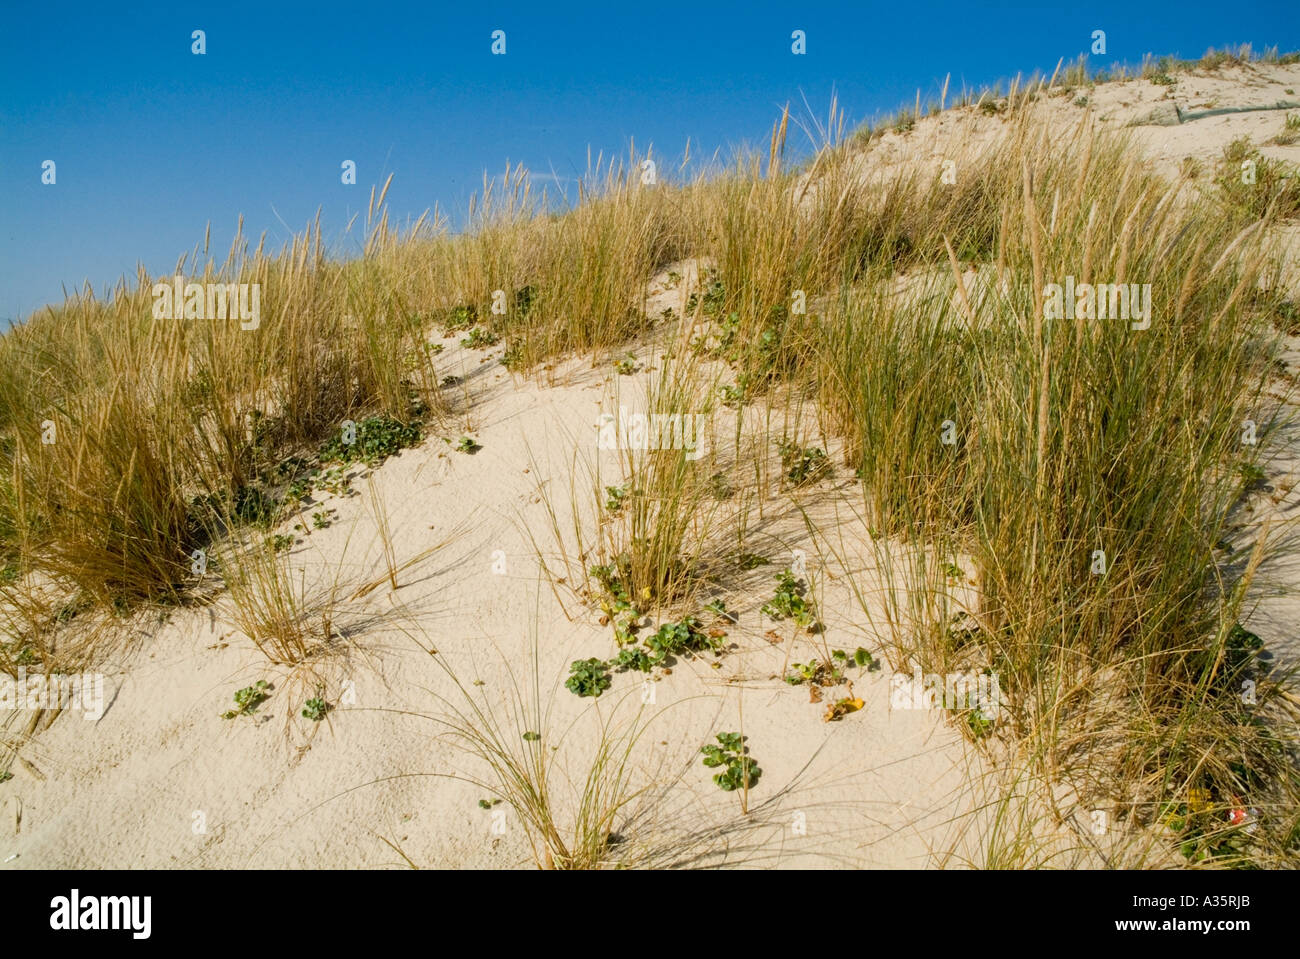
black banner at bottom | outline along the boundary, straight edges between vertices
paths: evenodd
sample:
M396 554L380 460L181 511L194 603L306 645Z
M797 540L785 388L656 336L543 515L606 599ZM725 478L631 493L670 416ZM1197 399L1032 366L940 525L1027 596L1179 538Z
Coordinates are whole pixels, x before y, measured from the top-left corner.
M128 948L149 943L185 945L204 939L224 948L243 942L258 948L324 942L331 947L374 944L376 935L417 934L448 924L469 934L511 931L511 921L536 919L539 907L551 917L538 930L548 939L574 940L631 932L618 917L640 916L634 926L669 922L677 936L697 925L701 943L711 941L734 920L746 941L787 930L796 938L823 923L808 918L819 915L848 922L846 931L865 919L868 929L885 924L901 937L917 936L933 947L936 935L949 947L968 937L972 946L1053 933L1069 945L1129 941L1185 945L1193 939L1232 949L1262 934L1272 939L1290 928L1297 886L1294 872L833 872L740 871L675 873L619 872L560 875L537 872L178 871L11 871L0 874L6 946L42 940L112 941Z

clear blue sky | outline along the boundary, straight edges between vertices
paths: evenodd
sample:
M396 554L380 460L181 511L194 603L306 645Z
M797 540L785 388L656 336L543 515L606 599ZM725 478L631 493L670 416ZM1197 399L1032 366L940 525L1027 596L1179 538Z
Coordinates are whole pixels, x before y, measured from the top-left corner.
M396 173L388 201L393 219L413 218L436 203L458 218L486 172L499 173L507 159L570 178L586 169L588 148L625 153L630 140L677 158L689 137L696 156L764 140L782 104L808 102L823 116L834 88L851 123L878 117L922 95L935 96L947 72L955 89L981 85L1086 53L1094 28L1107 31L1107 56L1089 56L1094 69L1152 53L1199 57L1208 47L1245 42L1300 49L1300 13L1295 2L1171 4L905 3L532 3L207 3L47 3L0 0L0 322L24 316L88 279L99 293L140 264L163 273L212 226L214 251L224 257L240 212L253 240L265 229L272 247L308 222L320 206L327 235L338 237L351 214L365 209L370 187ZM356 161L358 185L340 184L340 162ZM506 30L507 55L491 55L491 32ZM806 31L807 55L791 54L791 31ZM191 32L206 30L206 55L191 54ZM57 184L41 185L41 163L57 162Z

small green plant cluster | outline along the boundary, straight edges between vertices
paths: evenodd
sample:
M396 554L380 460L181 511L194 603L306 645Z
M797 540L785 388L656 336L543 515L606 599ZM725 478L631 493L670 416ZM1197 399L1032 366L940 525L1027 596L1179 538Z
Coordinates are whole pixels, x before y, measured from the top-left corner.
M1263 647L1263 642L1258 635L1246 629L1239 622L1234 624L1225 640L1225 670L1229 675L1233 675L1250 666L1258 653Z
M508 370L514 372L523 369L525 365L524 343L516 338L508 341L500 359L501 364Z
M331 509L313 512L312 517L312 524L314 529L327 529L332 523L333 517L338 514L336 510Z
M333 466L323 470L314 470L308 475L295 480L286 490L284 502L295 506L303 500L308 499L314 490L318 489L336 495L346 495L350 488L350 481L343 466Z
M454 451L469 455L473 455L483 448L472 437L466 436L461 436L453 445L451 439L444 439L445 442L453 446Z
M949 616L946 626L945 635L953 649L959 649L977 640L981 634L981 628L978 622L973 617L966 613L958 611L953 613Z
M705 611L712 614L717 618L721 620L726 620L733 623L738 621L734 615L728 610L725 601L719 598L708 603L704 608Z
M621 561L616 564L593 565L590 569L590 573L605 594L600 601L600 606L614 626L616 640L620 646L635 641L636 625L643 613L629 593L625 583L627 576L627 563Z
M1229 805L1233 808L1224 810L1224 803L1214 803L1210 790L1203 787L1190 788L1187 802L1167 802L1160 808L1157 819L1173 832L1180 852L1190 863L1201 863L1216 859L1232 859L1243 854L1247 843L1250 812L1240 807L1235 800Z
M995 723L993 719L986 716L978 709L972 709L966 713L966 723L973 737L978 740L984 738L993 730Z
M257 484L249 484L239 488L234 495L234 514L237 519L250 525L266 527L275 520L280 503L274 496Z
M829 472L831 468L827 455L822 449L815 447L804 448L792 443L781 443L779 447L780 457L786 480L795 487L806 485L820 479Z
M613 365L617 374L622 375L631 375L636 373L640 368L639 364L634 354L628 352L625 356L614 361Z
M785 337L787 321L790 317L783 307L775 306L768 311L768 322L758 337L758 348L751 373L741 375L755 389L779 378L793 369L792 356L788 350L783 363L781 356L781 345Z
M786 683L792 685L800 685L806 683L819 686L835 685L843 679L842 672L829 665L814 659L807 664L797 663L792 664L793 671L784 677Z
M635 645L636 637L632 636L623 644L617 658L609 662L621 672L631 669L647 672L658 666L670 665L676 656L710 651L719 656L724 649L726 633L718 628L706 628L702 621L696 617L688 616L679 621L661 624L657 630L645 638L643 649Z
M444 315L442 326L444 336L450 336L455 333L468 330L475 326L478 320L478 309L473 303L454 307Z
M695 337L691 343L691 350L695 355L726 359L730 362L735 360L737 340L740 330L740 317L738 313L732 312L716 322L716 326L707 337ZM693 312L693 306L688 302L688 312ZM706 313L711 304L706 303Z
M480 327L474 327L467 336L460 340L460 345L473 349L486 349L496 345L500 338L494 331Z
M626 505L626 501L632 492L630 483L618 487L612 486L605 487L606 496L605 509L611 513L619 513Z
M837 649L832 651L832 662L822 663L815 659L806 664L793 663L793 672L785 676L785 682L791 685L809 684L823 687L836 685L843 681L844 675L843 670L851 664L868 669L874 662L870 653L864 647L860 647L851 655L843 650Z
M408 351L403 359L403 368L405 372L410 373L419 369L426 363L428 359L443 352L444 344L426 342L421 345Z
M1237 696L1241 691L1243 681L1255 675L1256 660L1263 647L1263 641L1258 635L1248 630L1238 622L1232 626L1223 642L1221 663L1217 648L1212 646L1202 652L1201 661L1204 671L1212 672L1211 689L1221 695Z
M266 539L268 547L274 552L281 552L292 547L295 541L293 536L288 534L274 534Z
M61 625L68 623L78 616L81 612L88 608L83 601L78 601L74 600L61 606L55 614L54 619L55 623Z
M197 495L190 500L194 514L220 518L238 523L268 529L277 517L280 501L258 483L247 483L232 490L228 489L219 492Z
M1177 80L1167 72L1157 72L1149 78L1153 84L1171 87L1177 83Z
M654 665L659 665L674 656L687 653L711 651L718 655L725 646L722 641L726 634L719 630L706 630L702 622L695 617L687 616L678 622L662 624L656 632L646 638L645 645L650 651L650 657Z
M371 467L376 466L388 457L419 442L422 434L418 423L405 423L392 417L381 414L364 419L356 424L354 443L345 443L342 434L336 436L321 448L319 456L322 463L338 463L345 464L360 461Z
M573 661L570 668L570 675L565 684L566 688L579 697L597 697L611 685L612 681L609 674L609 666L606 662L596 658Z
M1242 480L1242 492L1247 493L1257 491L1265 484L1266 474L1264 470L1256 464L1248 462L1242 462L1237 465L1237 470Z
M240 689L234 695L235 709L229 710L221 714L221 718L228 720L241 716L252 715L260 704L269 697L269 691L274 688L264 680L259 680L254 685Z
M350 493L350 477L342 466L333 466L319 473L316 478L315 487L331 494L342 496Z
M858 647L851 656L844 650L837 649L832 651L832 658L841 663L846 663L851 659L856 666L864 668L871 668L875 663L874 659L868 650L863 647Z
M811 632L816 632L819 625L813 603L805 597L806 587L788 568L777 575L777 587L772 600L760 607L764 614L778 620L788 619Z
M614 622L616 639L620 647L616 656L607 662L594 658L572 662L566 688L580 696L598 696L611 685L610 671L624 672L633 671L647 673L660 666L670 665L676 656L710 651L719 656L724 648L725 631L717 627L707 628L699 618L688 616L677 622L664 623L640 645L635 635L636 621L643 615L628 599L612 567L593 567L592 574L606 585L607 599L601 602ZM720 600L705 608L717 616L730 618Z
M1300 140L1300 114L1287 114L1282 131L1273 138L1272 143L1281 146L1292 145Z
M303 457L294 455L286 457L276 464L270 471L270 480L279 483L290 481L300 476L312 468L312 463Z
M797 365L798 353L787 346L789 325L792 318L785 304L774 304L765 311L758 311L763 318L762 327L743 336L741 314L733 311L718 321L706 337L695 337L690 346L695 355L723 360L737 371L735 385L721 387L724 405L739 407L772 383L791 373Z
M717 276L715 272L704 268L700 273L700 283L703 294L692 292L688 298L686 305L686 314L694 314L698 306L702 314L710 316L715 315L722 309L726 299L726 288L724 282Z
M318 689L316 695L306 701L302 714L303 717L314 722L320 722L333 707L323 697L323 691Z
M757 763L749 754L749 749L745 742L747 738L737 733L721 733L716 736L717 744L709 744L702 747L703 765L709 768L723 767L722 771L713 775L713 781L722 789L729 792L741 789L747 790L758 783L761 776L761 770Z
M1243 136L1232 141L1224 150L1215 181L1226 203L1245 220L1258 220L1269 214L1281 219L1300 215L1300 179L1293 165L1264 156L1251 142L1249 138ZM1254 164L1254 182L1244 182L1245 165L1249 161Z
M1275 296L1273 300L1270 315L1270 319L1274 327L1284 333L1291 336L1300 335L1300 303L1284 296Z
M633 645L621 647L615 659L610 661L611 665L619 672L625 672L631 670L642 672L650 672L656 664L655 659L639 646Z

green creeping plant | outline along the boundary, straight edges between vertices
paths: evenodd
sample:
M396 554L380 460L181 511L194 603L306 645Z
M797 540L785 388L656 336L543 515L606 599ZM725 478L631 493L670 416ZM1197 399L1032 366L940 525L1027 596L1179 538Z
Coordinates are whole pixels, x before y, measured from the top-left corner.
M302 714L303 717L315 722L320 722L333 707L323 699L323 690L318 690L316 696L306 701Z
M336 436L321 448L319 458L322 463L338 462L345 465L355 461L361 461L372 467L405 448L415 445L421 438L421 429L417 423L405 423L385 415L376 415L356 423L354 442L345 444L343 435Z
M467 436L462 436L453 448L458 452L472 455L482 448L475 440Z
M571 674L565 684L566 688L580 697L597 697L613 683L609 675L609 666L604 661L594 658L572 662L570 670Z
M267 539L267 545L275 552L280 552L290 548L294 545L294 539L292 535L284 534L275 534Z
M255 685L238 690L233 696L237 707L222 714L221 718L229 720L242 715L251 715L256 709L258 705L268 698L269 692L273 687L264 680L259 680Z
M704 766L711 768L725 767L711 778L725 792L755 786L761 776L761 770L754 759L748 755L748 748L745 744L745 737L738 733L721 733L716 736L717 744L708 744L701 748Z
M468 348L477 349L486 349L496 345L499 341L499 336L495 332L479 327L475 327L470 332L468 336L461 339L460 344Z
M814 632L819 624L812 604L803 596L804 587L788 568L777 575L778 586L772 600L762 606L762 612L776 620L791 619L799 625Z
M650 672L655 664L654 658L641 648L634 646L626 646L619 650L617 658L609 663L619 672L634 670L644 672Z
M629 483L619 487L611 486L605 487L606 495L605 508L608 512L615 513L619 512L625 506L625 500L631 495L631 487Z
M801 486L817 480L830 471L830 463L826 453L818 447L801 448L794 444L781 443L779 449L782 465L786 470L786 479L794 486Z
M645 639L645 645L650 649L654 664L658 665L674 655L689 652L699 652L710 650L718 654L723 646L721 637L712 636L704 630L702 622L694 617L688 616L679 622L662 624L657 631Z

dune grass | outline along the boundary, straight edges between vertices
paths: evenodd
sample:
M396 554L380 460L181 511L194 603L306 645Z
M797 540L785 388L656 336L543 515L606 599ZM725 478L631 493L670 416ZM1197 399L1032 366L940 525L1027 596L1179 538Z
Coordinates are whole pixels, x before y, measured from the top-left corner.
M0 341L0 554L11 578L37 580L104 611L192 597L191 554L281 516L289 485L345 422L379 414L402 425L438 420L449 408L428 341L437 330L480 327L504 339L509 369L539 372L574 351L600 363L650 332L670 343L646 413L711 414L719 384L692 367L691 352L726 365L742 405L758 396L814 397L825 428L843 442L886 573L909 598L884 626L895 657L935 668L972 656L999 674L1011 715L1005 732L1049 785L1066 779L1132 826L1175 821L1188 860L1211 865L1295 861L1300 787L1288 748L1295 698L1240 650L1239 624L1269 540L1260 532L1234 557L1222 547L1246 525L1242 516L1282 408L1271 398L1279 301L1256 293L1269 280L1267 230L1296 211L1289 180L1269 166L1260 194L1230 184L1201 192L1157 178L1124 140L1082 121L1073 131L1047 130L1031 109L1045 82L1012 88L1003 138L962 155L955 185L920 167L867 181L832 109L823 145L802 169L786 162L787 115L774 128L766 156L750 154L684 183L662 161L648 183L641 156L594 160L574 208L555 212L519 168L486 185L466 233L453 236L436 214L401 232L389 229L382 191L371 199L362 256L342 264L323 254L319 222L274 256L238 237L222 264L196 251L191 280L261 283L262 322L254 331L223 320L154 320L146 274L102 301L81 293L11 329ZM666 603L691 595L711 539L710 470L677 449L621 454L627 503L603 518L590 552L634 597ZM246 632L281 661L300 661L312 647L281 558L237 549L224 581ZM1124 319L1046 318L1045 286L1076 282L1149 284L1154 317L1144 329ZM473 714L459 727L527 813L546 771ZM685 256L711 264L683 317L646 317L648 279ZM958 555L974 564L977 630L954 640L939 558ZM544 817L533 824L553 864L600 860L600 849L574 848ZM47 638L30 624L12 629L0 666ZM1221 826L1228 811L1244 806L1259 810L1251 832ZM396 563L382 522L389 582L396 588ZM1242 445L1243 422L1258 423L1258 445ZM1240 696L1244 679L1257 683L1254 703Z
M1103 802L1129 822L1154 823L1193 792L1205 798L1203 823L1221 822L1266 780L1282 792L1269 796L1268 830L1210 829L1195 837L1189 858L1239 862L1247 845L1266 860L1294 855L1296 774L1277 737L1295 718L1283 682L1260 679L1258 702L1247 707L1239 693L1254 664L1225 662L1225 644L1240 616L1250 571L1228 569L1221 546L1240 522L1244 483L1262 450L1240 442L1245 421L1258 421L1265 437L1280 409L1265 393L1277 339L1249 295L1262 278L1259 221L1242 226L1216 197L1173 203L1173 187L1146 175L1132 150L1108 138L1095 145L1083 127L1072 142L1023 125L989 162L1022 173L995 201L1005 209L995 264L982 263L977 280L938 268L905 293L874 287L845 293L827 313L819 335L823 404L836 415L862 479L866 514L883 538L972 557L978 571L978 636L957 638L950 628L951 603L928 601L945 591L936 559L881 550L881 558L913 600L892 626L899 653L943 672L960 657L959 644L975 642L1011 700L1014 734L1049 779L1086 780L1091 802ZM1069 275L1095 282L1138 279L1151 285L1161 318L1140 331L1124 320L1043 320L1041 289Z
M634 757L637 745L664 709L647 711L644 707L621 717L600 710L562 726L552 717L560 686L558 678L548 690L542 680L540 636L534 619L526 673L521 676L506 656L499 661L504 697L486 691L482 682L468 685L444 656L431 647L418 624L413 623L410 638L432 654L455 692L435 695L441 710L430 718L442 728L451 742L476 761L477 769L458 777L481 788L495 801L504 801L524 828L538 869L572 869L624 868L633 848L620 846L619 824L636 818L636 804L652 785L640 780ZM575 747L579 726L594 727L594 743L588 735Z

